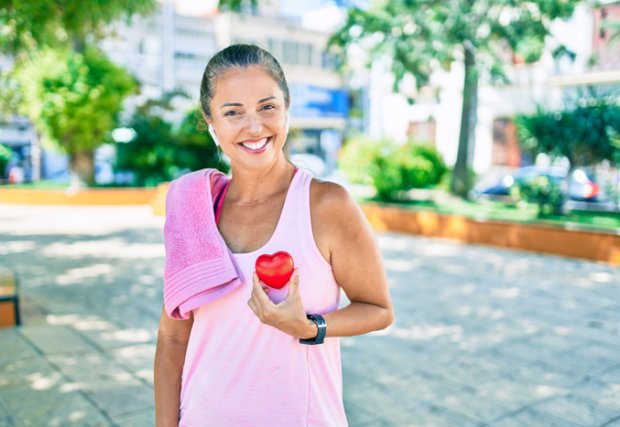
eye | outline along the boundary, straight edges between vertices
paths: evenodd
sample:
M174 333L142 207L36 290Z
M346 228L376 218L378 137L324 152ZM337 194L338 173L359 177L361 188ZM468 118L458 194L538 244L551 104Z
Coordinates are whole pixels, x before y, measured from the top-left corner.
M268 104L264 106L261 108L264 110L272 110L276 108L277 107L273 104Z
M233 117L239 114L238 113L238 112L234 110L230 110L224 113L225 118L226 117Z

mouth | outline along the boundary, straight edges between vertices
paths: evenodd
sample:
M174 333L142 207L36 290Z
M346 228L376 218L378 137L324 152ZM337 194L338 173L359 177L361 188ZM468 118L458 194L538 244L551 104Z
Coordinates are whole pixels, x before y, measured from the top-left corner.
M265 148L270 141L271 143L272 137L261 138L263 139L254 140L250 140L239 143L245 150L250 152L257 153L262 152Z

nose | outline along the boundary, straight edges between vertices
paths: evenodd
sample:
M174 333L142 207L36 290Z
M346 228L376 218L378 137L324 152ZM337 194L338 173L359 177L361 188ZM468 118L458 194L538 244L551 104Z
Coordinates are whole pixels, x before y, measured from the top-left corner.
M257 114L248 114L247 118L246 127L248 131L254 134L258 134L258 133L262 132L263 124L261 117Z

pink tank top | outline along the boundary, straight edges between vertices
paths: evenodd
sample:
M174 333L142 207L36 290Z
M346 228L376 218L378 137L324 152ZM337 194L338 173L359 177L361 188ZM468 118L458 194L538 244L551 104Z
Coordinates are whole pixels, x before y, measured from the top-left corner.
M250 427L289 427L314 426L337 427L347 425L342 398L342 380L339 338L326 338L325 344L312 346L300 344L298 340L270 326L262 324L247 305L251 292L255 259L260 255L285 250L291 254L300 275L300 295L307 313L327 313L338 309L340 289L336 282L330 265L319 252L313 238L310 211L310 184L313 177L301 168L293 177L276 229L267 243L256 251L233 255L245 278L245 283L239 289L194 311L194 321L187 350L182 379L180 427ZM270 298L276 302L286 299L288 285L282 289L270 291Z

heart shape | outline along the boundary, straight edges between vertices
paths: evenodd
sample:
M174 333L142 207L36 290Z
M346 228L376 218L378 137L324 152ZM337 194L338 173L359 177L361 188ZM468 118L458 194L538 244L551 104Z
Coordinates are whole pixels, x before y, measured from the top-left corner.
M288 283L293 273L294 267L293 259L290 254L284 251L280 251L271 255L267 254L260 255L256 260L255 265L255 269L259 279L269 286L276 289L280 289Z

